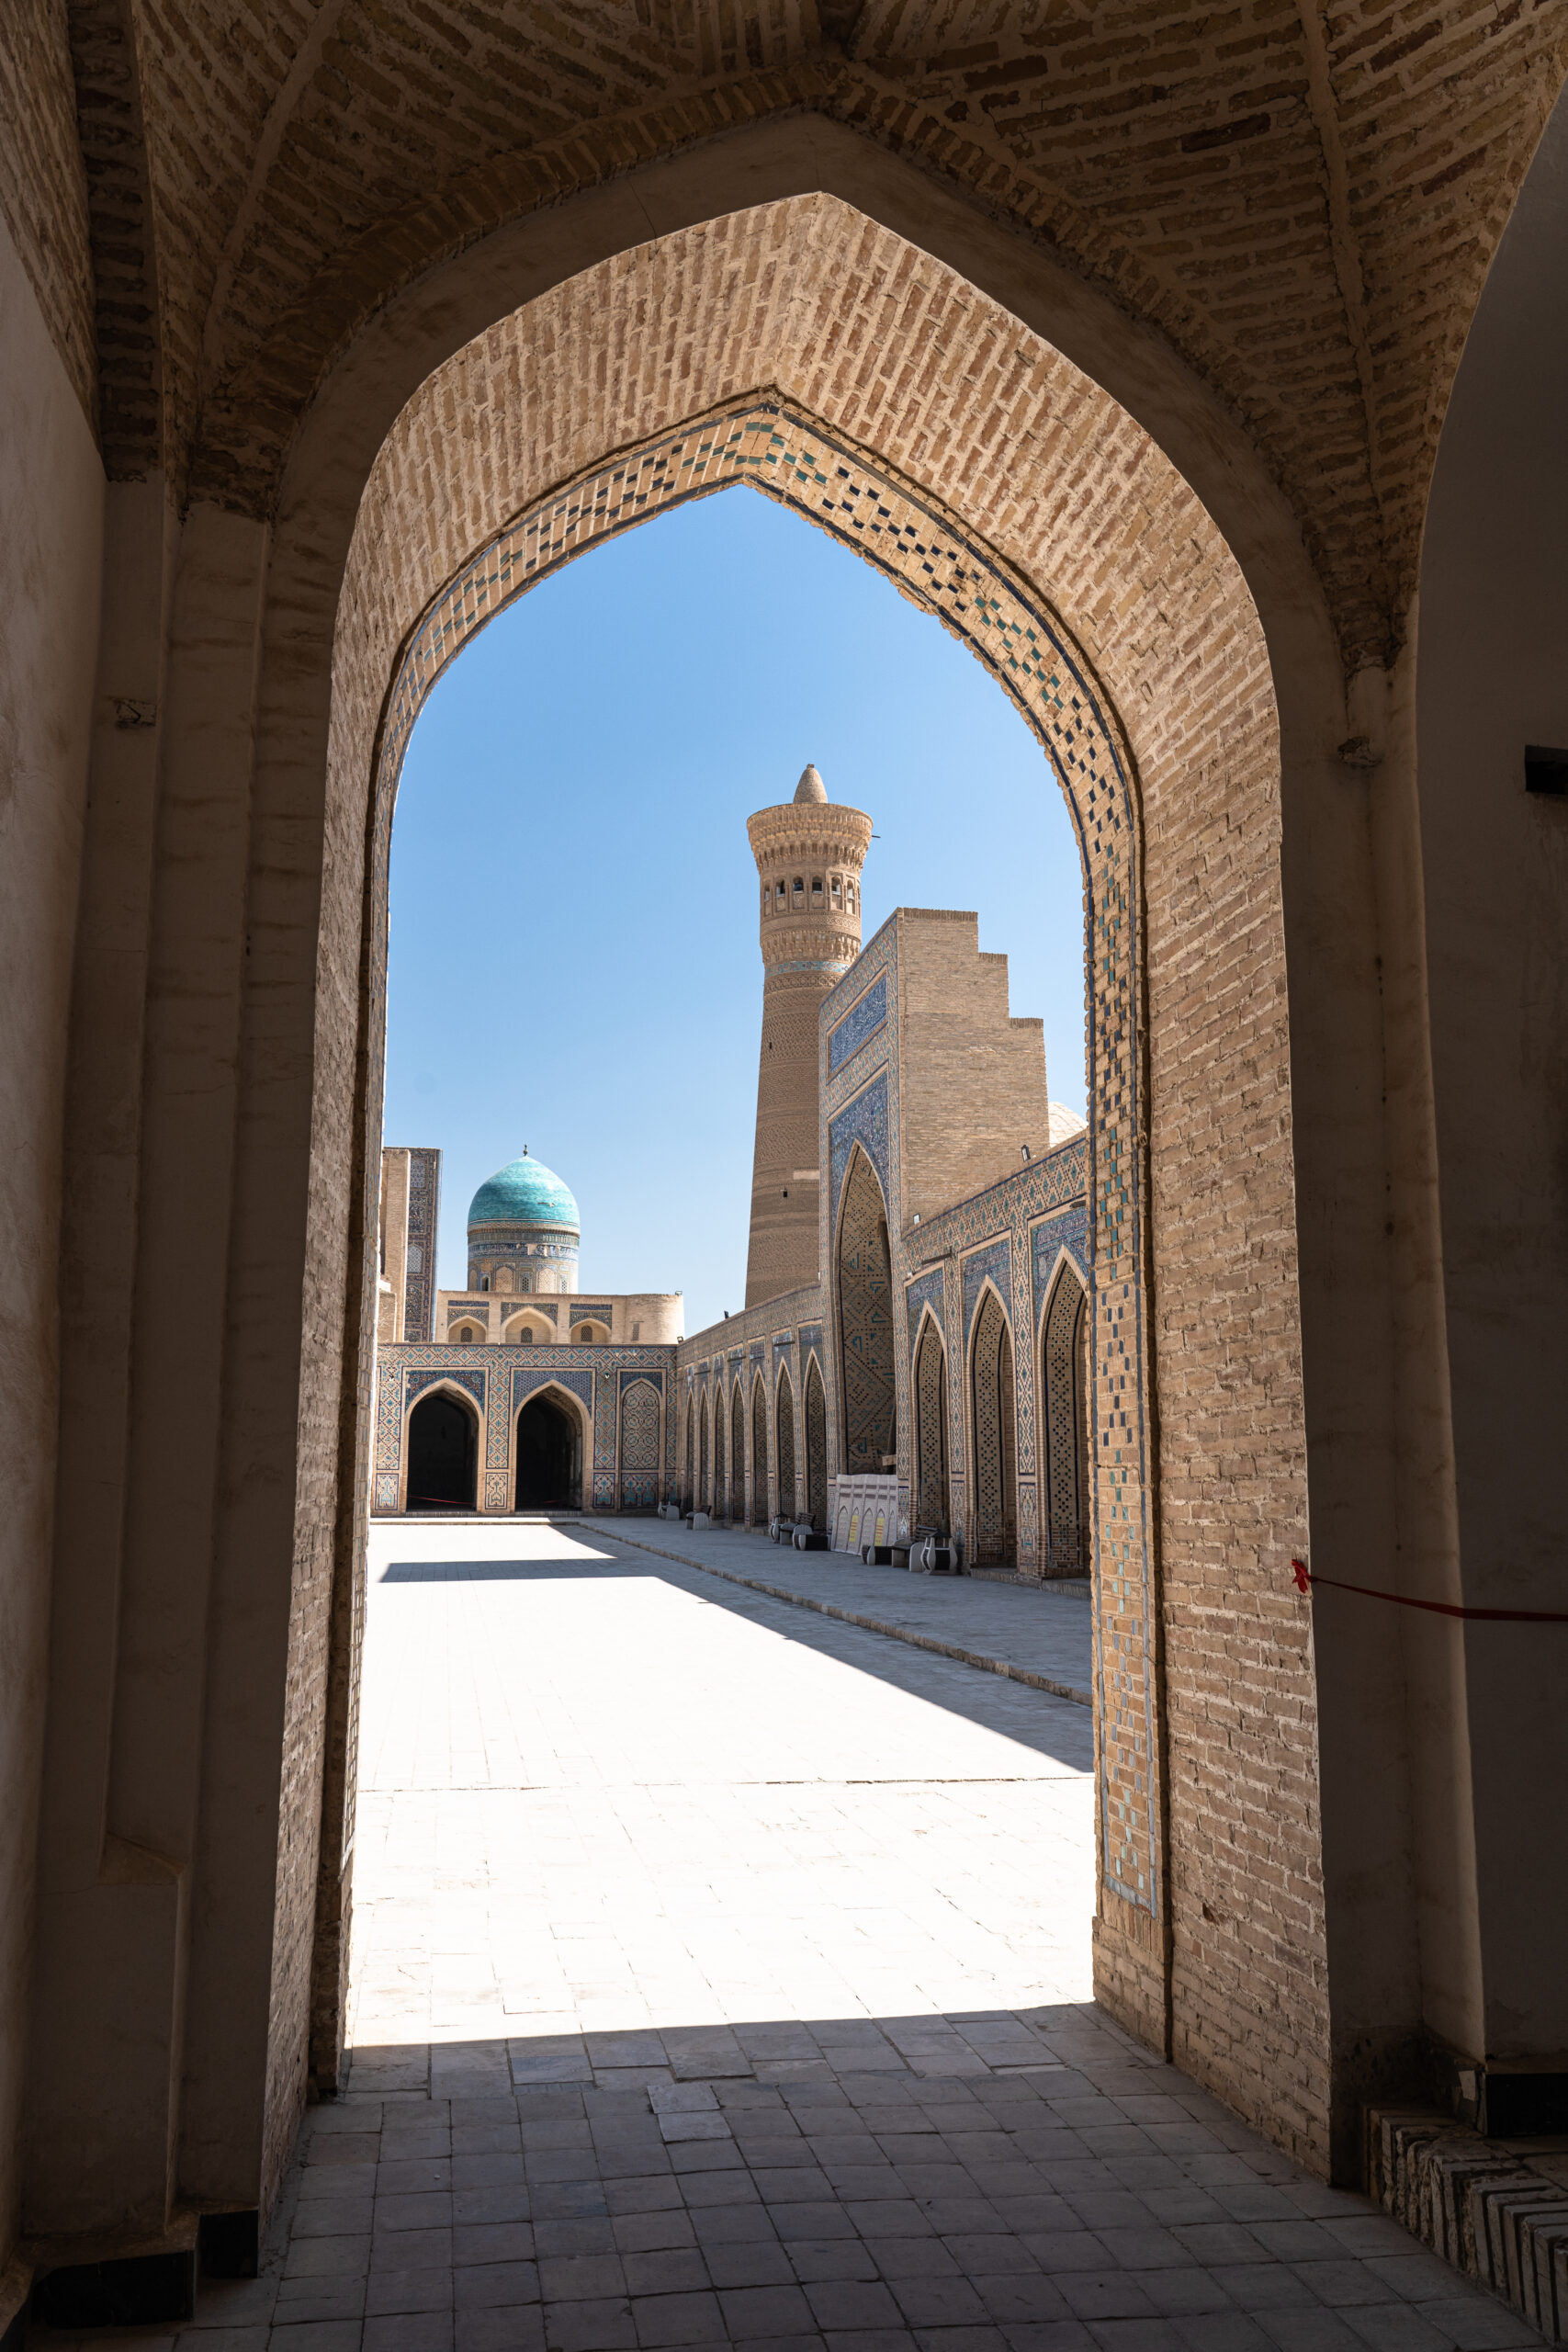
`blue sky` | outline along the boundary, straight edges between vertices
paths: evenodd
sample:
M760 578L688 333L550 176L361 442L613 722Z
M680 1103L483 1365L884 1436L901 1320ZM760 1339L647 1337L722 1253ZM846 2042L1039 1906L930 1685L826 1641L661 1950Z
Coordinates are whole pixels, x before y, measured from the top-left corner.
M830 797L871 811L878 827L863 876L865 939L898 904L975 909L983 948L1009 955L1011 1011L1043 1017L1050 1096L1084 1111L1081 869L1064 800L1036 740L976 659L856 555L753 491L739 486L675 510L567 566L491 622L444 675L420 717L406 756L392 835L386 1141L443 1150L440 1284L464 1283L466 1206L483 1178L527 1147L569 1183L581 1206L584 1288L685 1291L688 1332L743 1305L761 989L755 878L744 822L754 809L789 797L808 758L819 765Z

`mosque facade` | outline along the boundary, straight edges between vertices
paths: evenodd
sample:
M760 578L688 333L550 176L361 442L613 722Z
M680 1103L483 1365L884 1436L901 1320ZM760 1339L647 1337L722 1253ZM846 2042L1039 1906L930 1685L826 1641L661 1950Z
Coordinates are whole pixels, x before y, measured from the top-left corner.
M798 1544L906 1557L929 1534L945 1557L975 1572L1058 1577L1087 1572L1092 1412L1086 1355L1092 1270L1083 1122L1049 1101L1042 1022L1010 1014L1006 956L982 953L974 912L899 908L863 947L860 887L873 820L831 800L813 764L789 801L750 818L764 975L746 1309L687 1337L682 1293L610 1294L580 1286L581 1217L568 1184L527 1151L480 1186L468 1209L467 1288L434 1287L441 1156L428 1148L384 1153L373 1510L697 1512L715 1524L780 1526Z

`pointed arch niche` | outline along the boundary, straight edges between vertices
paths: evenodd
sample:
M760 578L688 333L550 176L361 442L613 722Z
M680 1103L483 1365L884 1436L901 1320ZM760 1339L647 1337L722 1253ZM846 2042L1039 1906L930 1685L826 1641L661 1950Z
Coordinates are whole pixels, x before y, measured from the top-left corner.
M1084 1285L1064 1255L1052 1284L1042 1321L1039 1389L1042 1447L1041 1481L1046 1573L1054 1577L1084 1575L1089 1567L1089 1462L1088 1440L1088 1299Z
M946 1351L936 1317L928 1311L922 1318L912 1365L914 1487L912 1523L949 1532L948 1414Z
M751 1418L752 1432L752 1484L750 1524L765 1526L770 1516L770 1460L766 1390L760 1369L753 1376Z
M841 1468L851 1476L882 1475L897 1450L898 1425L890 1245L885 1196L871 1159L858 1145L852 1153L840 1203L834 1261L836 1313L838 1317Z
M1089 1468L1098 1623L1096 1987L1118 2018L1273 2131L1280 2103L1257 2087L1289 2076L1298 2147L1325 2145L1328 2033L1314 1747L1277 1728L1315 1717L1307 1615L1274 1607L1273 1564L1303 1541L1305 1487L1280 878L1279 727L1267 645L1241 569L1205 507L1146 430L1076 365L957 272L834 196L807 195L727 215L605 259L491 324L413 386L366 477L355 479L333 649L323 802L308 804L307 721L277 720L278 840L320 826L321 883L283 877L315 922L304 1295L344 1304L305 1328L297 1420L321 1452L299 1468L295 1557L320 1557L337 1510L339 1579L361 1580L385 999L387 859L399 768L424 695L478 628L558 566L683 500L749 483L855 548L969 646L1011 697L1043 745L1042 788L1064 790L1083 856L1087 965L1092 1408ZM1283 1818L1309 1825L1254 1885L1243 1849L1250 1788L1166 1770L1168 1742L1202 1739L1207 1640L1235 1710L1269 1757ZM320 574L310 502L353 439L346 398L332 442L324 405L279 511L301 599ZM1160 1400L1161 1440L1212 1494L1202 1522L1158 1503L1149 1297L1158 1276L1162 1340L1183 1372ZM1168 1669L1157 1639L1161 1614L1219 1581L1234 1611L1269 1625L1252 1649L1207 1620ZM1237 1855L1220 1931L1169 1867L1168 1845L1192 1834ZM1261 2014L1246 1962L1250 1921L1276 1917L1283 1878L1297 1922L1274 2005ZM326 1747L352 1750L355 1604L334 1604ZM330 1812L320 1882L340 1908L352 1816ZM1268 1456L1237 1486L1229 1433L1249 1411L1271 1432ZM332 2082L342 1988L321 1982L317 2074ZM358 1415L339 1411L343 1382L359 1378ZM790 1470L777 1420L781 1501ZM302 624L280 604L290 649Z
M730 1464L729 1514L731 1521L744 1523L746 1518L745 1421L743 1385L738 1374L731 1387L729 1460Z
M970 1517L970 1556L976 1567L1014 1567L1017 1557L1017 1407L1014 1356L1010 1327L996 1289L987 1283L976 1313L970 1350L972 1496Z
M786 1363L780 1367L777 1379L776 1404L776 1441L779 1515L792 1521L798 1507L796 1467L796 1440L794 1387Z

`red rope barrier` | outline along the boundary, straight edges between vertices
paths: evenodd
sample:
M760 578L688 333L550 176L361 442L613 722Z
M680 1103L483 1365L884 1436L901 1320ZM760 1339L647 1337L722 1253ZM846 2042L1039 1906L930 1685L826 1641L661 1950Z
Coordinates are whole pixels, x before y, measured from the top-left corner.
M1301 1559L1292 1559L1292 1566L1298 1590L1304 1594L1310 1588L1318 1584L1452 1618L1534 1623L1568 1623L1568 1612L1526 1611L1469 1607L1415 1598L1314 1575Z

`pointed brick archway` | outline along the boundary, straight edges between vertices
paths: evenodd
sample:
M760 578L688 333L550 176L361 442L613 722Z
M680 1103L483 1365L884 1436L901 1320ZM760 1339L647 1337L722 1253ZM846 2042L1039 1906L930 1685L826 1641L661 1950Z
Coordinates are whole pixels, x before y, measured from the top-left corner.
M1171 1719L1156 1647L1162 1594L1201 1567L1182 1520L1160 1514L1153 1442L1150 1274L1160 1270L1163 1329L1213 1351L1215 1298L1282 1441L1228 1533L1235 1609L1251 1608L1271 1552L1298 1541L1304 1510L1279 864L1280 746L1267 649L1241 571L1197 498L1145 432L1071 363L940 263L830 198L766 205L618 255L503 319L430 376L396 422L364 490L340 601L330 730L317 1061L364 1069L356 1099L316 1091L316 1159L355 1198L350 1227L329 1236L346 1293L348 1348L369 1330L367 1220L383 1044L387 858L397 776L412 728L432 684L484 621L565 562L688 498L750 484L857 548L972 648L1032 727L1064 791L1084 858L1095 1324L1089 1466L1100 1624L1097 1984L1114 2013L1266 2122L1280 2067L1303 2088L1292 2143L1311 2154L1325 2130L1327 2074L1315 1828L1284 1860L1306 1924L1282 1964L1291 1996L1260 2019L1240 1959L1173 1890L1168 1860L1189 1801L1165 1782ZM1314 1705L1306 1622L1294 1617L1272 1637L1268 1671L1244 1701L1261 1724ZM1186 1456L1220 1462L1235 1391L1187 1382L1175 1424ZM1200 1241L1160 1269L1160 1201L1217 1198L1228 1182L1245 1182L1245 1212L1203 1219ZM1312 1818L1311 1761L1297 1747L1279 1758ZM1213 1051L1193 1055L1188 1035L1196 972ZM1172 2003L1187 1954L1206 1981L1203 2000ZM1254 1896L1243 1858L1229 1899L1244 1917ZM319 1984L316 2014L334 2032L338 1999ZM1216 824L1228 840L1223 877L1210 854ZM357 1040L342 1034L342 1004L357 1005ZM337 1676L339 1709L353 1710L352 1673Z

